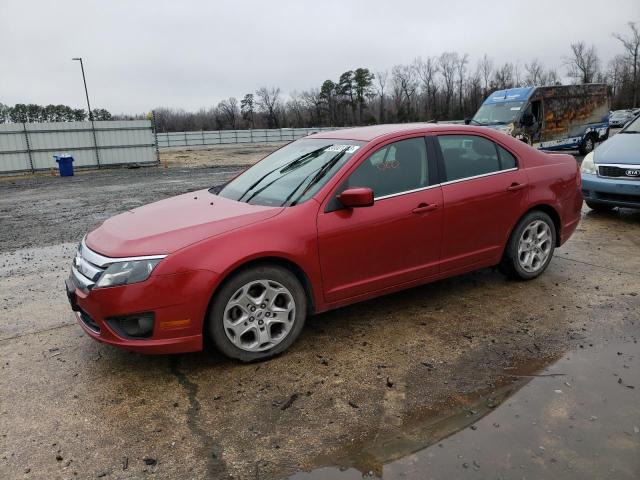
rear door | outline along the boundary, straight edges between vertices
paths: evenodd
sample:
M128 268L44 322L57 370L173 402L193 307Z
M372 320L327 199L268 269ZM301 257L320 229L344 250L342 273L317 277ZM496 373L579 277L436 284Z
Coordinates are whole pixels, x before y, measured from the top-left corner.
M517 159L514 154L486 137L478 135L447 134L435 137L441 175L444 209L441 271L453 273L498 262L511 230L526 208L527 203L528 181L525 171L519 167Z
M365 159L333 194L328 204L322 209L317 221L320 259L325 297L329 303L361 295L437 274L442 230L442 192L437 182L435 150L430 145L428 153L425 138L421 136L392 142L382 146ZM348 187L367 187L374 190L374 206L349 209L342 207L335 197Z

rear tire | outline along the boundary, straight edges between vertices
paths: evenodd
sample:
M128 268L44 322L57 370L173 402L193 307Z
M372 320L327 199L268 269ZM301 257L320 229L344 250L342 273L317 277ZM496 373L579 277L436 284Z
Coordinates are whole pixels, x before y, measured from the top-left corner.
M604 213L611 212L615 207L612 206L607 204L597 203L592 202L588 201L585 200L585 202L590 209L594 211Z
M305 292L300 282L294 274L288 270L274 265L264 264L241 270L230 277L214 295L214 299L208 315L205 333L220 352L231 358L246 362L265 360L279 354L292 345L302 331L307 313L307 302Z
M540 210L535 210L528 213L518 222L509 239L502 262L499 267L501 271L509 277L520 280L530 280L540 275L547 267L554 253L557 235L555 225L550 216Z

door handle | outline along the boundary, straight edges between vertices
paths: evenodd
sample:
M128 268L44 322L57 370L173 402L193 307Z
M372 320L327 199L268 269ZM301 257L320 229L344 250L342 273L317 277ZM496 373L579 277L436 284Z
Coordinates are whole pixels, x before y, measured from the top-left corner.
M507 188L508 191L518 191L525 188L529 184L525 183L516 183L514 182L508 187Z
M412 210L412 213L417 214L425 213L433 211L437 209L439 205L435 204L430 204L422 203Z

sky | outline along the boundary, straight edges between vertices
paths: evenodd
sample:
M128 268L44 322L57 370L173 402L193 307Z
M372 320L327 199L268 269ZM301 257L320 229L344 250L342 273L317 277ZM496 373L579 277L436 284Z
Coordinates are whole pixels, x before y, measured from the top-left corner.
M612 37L612 32L627 32L627 21L640 22L640 0L620 0L608 3L589 0L488 1L362 0L274 0L268 1L184 0L0 0L0 103L65 104L79 108L85 105L80 65L71 57L83 57L92 108L105 108L113 113L143 113L160 106L193 110L210 107L231 96L240 98L262 86L279 86L284 93L318 87L327 77L336 80L342 72L364 66L375 72L389 70L396 64L411 63L416 56L429 57L449 50L469 54L471 69L485 53L497 64L509 61L522 67L535 58L565 74L563 59L568 53L570 43L581 40L594 45L604 62L623 51L620 42Z

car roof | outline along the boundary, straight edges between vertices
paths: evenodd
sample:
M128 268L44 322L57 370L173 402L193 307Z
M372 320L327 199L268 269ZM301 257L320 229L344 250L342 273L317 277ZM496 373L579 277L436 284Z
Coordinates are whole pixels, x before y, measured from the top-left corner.
M346 128L329 131L318 132L306 138L329 139L335 139L369 141L385 136L393 137L400 134L417 133L425 133L449 130L453 128L473 131L477 131L478 127L455 124L411 123L405 124L385 124L361 127Z

